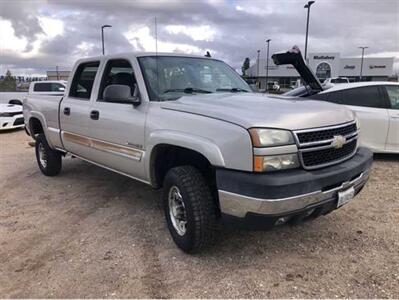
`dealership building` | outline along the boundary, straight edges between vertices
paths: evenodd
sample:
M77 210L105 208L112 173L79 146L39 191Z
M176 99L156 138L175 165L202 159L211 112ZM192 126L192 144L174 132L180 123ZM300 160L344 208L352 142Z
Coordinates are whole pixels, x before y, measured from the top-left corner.
M323 82L326 78L341 77L346 77L351 81L359 81L360 77L361 63L361 58L345 58L340 56L340 53L309 53L308 58L308 63L310 67L319 79ZM365 57L363 61L362 80L367 81L377 81L386 80L393 76L393 69L394 57L381 58ZM268 76L268 82L278 82L283 87L288 87L301 78L292 65L286 65L276 66L271 59L269 59ZM266 76L266 59L261 59L253 65L246 71L249 81L260 81L260 88L265 88Z

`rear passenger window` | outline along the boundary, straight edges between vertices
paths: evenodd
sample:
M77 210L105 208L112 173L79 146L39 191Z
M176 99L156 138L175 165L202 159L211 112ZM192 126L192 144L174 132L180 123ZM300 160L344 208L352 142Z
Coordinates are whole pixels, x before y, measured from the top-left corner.
M66 89L65 88L62 84L58 83L51 83L51 91L54 92L62 92Z
M391 85L393 86L385 86L388 96L389 99L391 104L391 108L394 109L398 109L399 111L399 86Z
M386 104L384 99L379 91L378 86L367 86L369 87L364 87L345 90L342 91L343 95L342 102L341 104L357 106L369 107L378 108L386 108Z
M34 87L33 88L34 92L47 92L51 91L51 83L47 83L47 82L45 83L34 83Z
M88 63L84 63L79 66L76 71L73 79L71 87L69 96L84 99L90 99L91 94L96 74L99 66L99 62L90 62Z

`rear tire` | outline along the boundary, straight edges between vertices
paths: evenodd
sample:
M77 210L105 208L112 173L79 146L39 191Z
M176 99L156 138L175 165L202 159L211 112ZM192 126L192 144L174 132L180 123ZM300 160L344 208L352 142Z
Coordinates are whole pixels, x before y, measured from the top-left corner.
M37 162L42 173L47 176L54 176L59 174L61 170L62 166L62 158L61 154L57 151L50 148L44 134L39 134L36 138L35 149Z
M207 183L200 172L195 168L191 166L179 166L169 170L165 177L164 183L163 198L164 210L168 228L176 245L182 250L187 253L196 253L213 244L217 235L217 208L213 199L211 191Z

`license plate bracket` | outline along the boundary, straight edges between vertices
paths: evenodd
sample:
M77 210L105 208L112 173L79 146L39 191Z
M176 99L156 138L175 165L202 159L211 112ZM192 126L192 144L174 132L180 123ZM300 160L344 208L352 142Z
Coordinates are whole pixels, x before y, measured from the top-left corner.
M354 187L351 187L347 189L342 191L339 191L338 194L338 198L337 207L340 207L346 204L353 199L355 194L355 190Z

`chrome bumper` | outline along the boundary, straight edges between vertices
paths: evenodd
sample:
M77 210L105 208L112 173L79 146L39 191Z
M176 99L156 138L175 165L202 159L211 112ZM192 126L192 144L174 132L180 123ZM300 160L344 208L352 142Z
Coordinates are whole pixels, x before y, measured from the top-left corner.
M367 181L369 176L369 171L367 170L351 181L344 182L339 186L325 191L319 190L309 193L286 198L274 199L262 199L250 197L242 195L221 190L218 190L219 201L221 210L222 213L242 218L244 218L248 212L267 215L289 214L302 209L322 203L329 200L337 199L338 192L353 187L354 187L357 192Z

